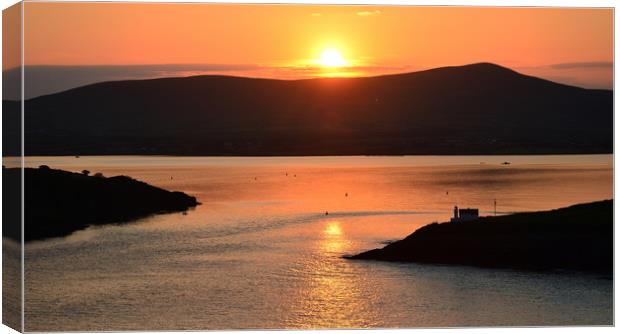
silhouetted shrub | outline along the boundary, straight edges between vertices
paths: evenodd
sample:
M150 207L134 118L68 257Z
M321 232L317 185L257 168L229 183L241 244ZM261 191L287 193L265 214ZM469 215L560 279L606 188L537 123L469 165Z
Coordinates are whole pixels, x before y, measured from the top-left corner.
M103 178L105 176L100 172L98 172L94 174L94 178L95 177Z
M40 164L39 169L44 170L50 170L50 167L46 165L41 165Z
M90 173L90 171L88 170L84 170L83 169L82 174L88 176Z

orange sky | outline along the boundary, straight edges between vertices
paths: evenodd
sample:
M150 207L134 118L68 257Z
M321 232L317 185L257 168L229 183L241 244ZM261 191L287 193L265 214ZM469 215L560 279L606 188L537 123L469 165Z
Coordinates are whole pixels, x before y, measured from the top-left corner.
M613 11L609 9L489 8L463 7L388 7L249 5L74 3L25 3L25 61L27 65L126 65L149 64L204 64L217 65L211 70L239 75L296 78L320 74L314 62L326 47L337 49L350 64L350 68L338 70L351 75L366 75L410 71L435 67L487 61L514 68L522 72L571 83L582 81L584 86L611 87L613 54Z

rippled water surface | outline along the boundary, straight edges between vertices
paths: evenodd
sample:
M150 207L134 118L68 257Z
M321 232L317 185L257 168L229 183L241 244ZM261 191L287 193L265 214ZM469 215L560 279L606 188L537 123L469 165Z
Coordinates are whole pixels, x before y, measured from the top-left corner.
M612 324L612 279L581 273L551 272L539 273L452 266L350 261L340 256L382 246L387 241L403 238L425 223L448 220L453 205L478 207L484 215L494 214L493 199L497 199L497 214L553 208L612 197L612 156L443 157L308 157L286 158L114 157L29 157L26 162L29 166L45 165L75 171L101 172L107 176L125 174L166 189L183 191L197 197L203 204L185 214L157 215L128 224L90 228L62 238L34 242L26 244L26 329L32 331L57 330L218 329L408 327L494 325L573 325Z

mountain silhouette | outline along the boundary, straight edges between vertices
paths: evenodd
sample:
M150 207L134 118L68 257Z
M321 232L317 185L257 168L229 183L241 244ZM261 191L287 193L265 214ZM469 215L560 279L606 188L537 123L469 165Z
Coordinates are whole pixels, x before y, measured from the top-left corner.
M480 63L463 66L439 68L411 73L357 78L325 78L298 80L281 80L218 76L203 76L107 82L94 84L25 101L25 151L27 155L126 154L221 155L383 155L418 154L500 154L611 153L613 148L613 91L573 87L521 74L507 68L488 63ZM4 101L6 124L14 124L19 116L19 102ZM13 129L4 129L6 142L18 137Z

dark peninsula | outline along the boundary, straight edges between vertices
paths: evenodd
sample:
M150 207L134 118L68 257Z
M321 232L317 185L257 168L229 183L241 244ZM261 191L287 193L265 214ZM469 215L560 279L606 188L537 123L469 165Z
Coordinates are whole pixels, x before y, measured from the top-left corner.
M499 268L508 268L532 270L549 270L554 269L588 271L609 274L613 273L613 200L606 200L547 211L523 213L494 217L482 217L475 221L456 223L435 223L424 226L402 240L394 242L381 249L376 249L346 258L353 259L429 263L464 265Z
M24 203L25 207L24 240L28 241L65 236L88 226L127 222L154 214L184 211L199 204L195 198L184 193L168 191L125 176L106 177L98 173L90 177L86 172L79 174L42 166L38 168L24 168ZM21 240L21 230L18 217L4 217L3 231L5 236L17 241ZM3 181L8 188L12 184L21 182L21 170L17 168L3 168ZM19 195L4 193L5 198L10 197L11 205L19 205Z

